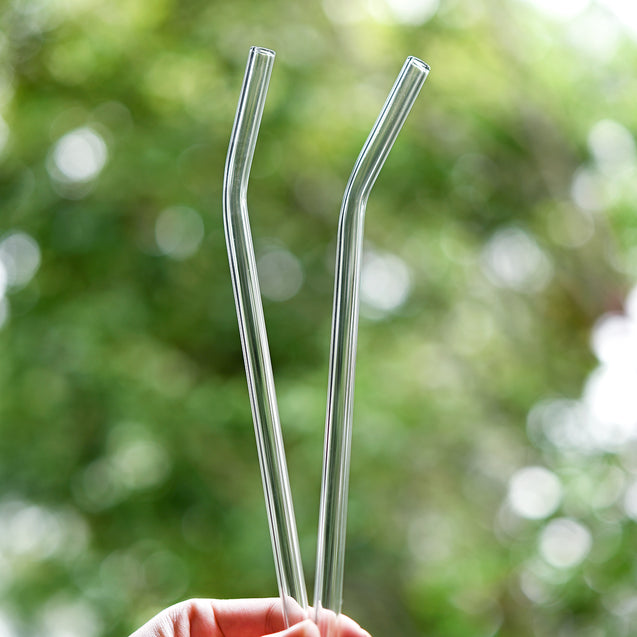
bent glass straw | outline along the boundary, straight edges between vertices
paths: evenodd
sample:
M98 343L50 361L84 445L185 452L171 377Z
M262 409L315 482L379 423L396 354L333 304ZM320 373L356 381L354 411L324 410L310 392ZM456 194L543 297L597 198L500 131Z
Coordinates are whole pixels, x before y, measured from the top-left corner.
M287 626L289 623L290 598L294 598L303 609L307 609L307 597L275 392L273 376L247 208L247 192L249 175L275 54L270 49L251 47L232 133L225 168L223 196L224 226L253 418L278 584Z
M429 72L429 66L415 57L408 57L357 160L346 187L340 213L337 241L336 267L325 436L314 598L315 618L324 637L330 633L330 613L322 613L323 608L337 614L341 613L351 438L355 365L359 302L359 288L365 211L369 193L416 98Z

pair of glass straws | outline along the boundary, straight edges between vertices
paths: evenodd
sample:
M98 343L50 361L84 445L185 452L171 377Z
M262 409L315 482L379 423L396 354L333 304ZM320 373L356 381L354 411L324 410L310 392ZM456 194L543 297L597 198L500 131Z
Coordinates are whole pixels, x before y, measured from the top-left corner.
M339 218L326 421L319 521L313 618L325 637L332 634L333 620L341 613L351 439L356 348L358 326L359 288L366 203L372 187L394 143L429 72L429 67L416 57L408 57L357 160L346 187ZM224 225L265 498L278 583L286 624L290 626L295 601L307 617L309 610L276 397L269 349L248 215L247 194L249 175L275 54L267 48L251 47L226 160L223 194Z

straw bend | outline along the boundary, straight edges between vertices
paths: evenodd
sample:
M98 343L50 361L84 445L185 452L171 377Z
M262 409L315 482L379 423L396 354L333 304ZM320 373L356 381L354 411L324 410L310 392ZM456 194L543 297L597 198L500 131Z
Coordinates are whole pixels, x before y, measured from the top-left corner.
M429 66L416 57L408 57L356 162L346 187L340 213L337 241L336 266L326 421L314 598L316 620L324 637L329 633L329 618L341 612L349 472L355 366L359 303L359 289L365 209L369 193L416 98L429 72ZM328 609L334 613L321 613L322 609Z
M307 598L281 431L272 370L247 207L247 194L249 175L275 54L272 50L257 47L251 47L229 146L224 175L223 202L224 226L255 432L279 590L287 620L292 597L303 609L307 609Z

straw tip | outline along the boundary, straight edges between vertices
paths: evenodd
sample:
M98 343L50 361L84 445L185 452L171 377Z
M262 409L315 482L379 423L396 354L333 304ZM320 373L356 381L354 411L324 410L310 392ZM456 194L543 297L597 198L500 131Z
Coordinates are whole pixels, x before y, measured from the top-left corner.
M427 73L431 70L429 65L420 59L414 56L409 56L407 59L407 63L412 66L421 70L422 72Z
M256 46L252 46L249 51L253 54L270 57L275 57L276 53L272 50L264 47Z

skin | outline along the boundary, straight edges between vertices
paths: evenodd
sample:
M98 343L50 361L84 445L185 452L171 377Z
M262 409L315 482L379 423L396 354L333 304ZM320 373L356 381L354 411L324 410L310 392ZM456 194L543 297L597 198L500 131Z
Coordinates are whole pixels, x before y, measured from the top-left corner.
M285 630L280 598L269 599L236 599L228 600L194 599L179 603L164 610L132 634L130 637L320 637L319 628L310 620L301 621L304 615L300 609L293 610L290 622L299 622ZM370 637L370 635L351 619L342 615L337 620L338 629L332 637Z

